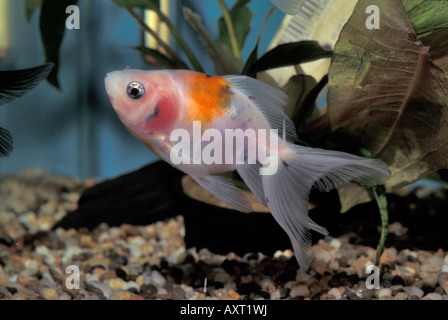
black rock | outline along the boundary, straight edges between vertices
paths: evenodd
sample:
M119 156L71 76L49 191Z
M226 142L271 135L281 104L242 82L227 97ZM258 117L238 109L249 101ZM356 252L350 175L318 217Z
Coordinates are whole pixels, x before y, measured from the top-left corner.
M127 275L126 270L125 272L122 268L119 268L115 269L115 272L117 276L118 277L124 280L128 279L127 278Z

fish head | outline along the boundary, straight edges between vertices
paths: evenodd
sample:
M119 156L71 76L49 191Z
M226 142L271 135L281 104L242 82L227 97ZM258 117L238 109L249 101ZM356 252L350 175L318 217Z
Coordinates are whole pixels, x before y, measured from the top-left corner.
M115 111L122 122L125 126L133 135L142 140L147 140L154 136L157 136L169 134L176 124L179 117L179 113L178 106L180 106L179 96L169 74L163 71L146 71L127 69L129 70L116 71L108 73L105 79L105 87L110 101Z

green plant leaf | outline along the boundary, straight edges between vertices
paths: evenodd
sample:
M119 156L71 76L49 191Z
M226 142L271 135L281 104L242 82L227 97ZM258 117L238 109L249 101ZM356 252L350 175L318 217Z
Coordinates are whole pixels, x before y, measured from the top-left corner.
M155 10L159 8L159 0L112 0L115 4L119 5L119 6L127 8L128 7L137 7L145 9Z
M275 11L275 7L273 7L267 14L264 20L264 22L261 29L260 30L257 41L254 48L251 52L244 66L242 73L244 75L248 75L250 67L258 60L258 50L260 41L269 20L272 15Z
M414 182L433 172L447 167L448 149L448 75L432 62L427 48L418 40L402 4L400 0L377 1L381 14L381 30L368 30L365 26L365 8L373 2L369 0L359 0L352 15L342 30L334 50L329 76L328 107L328 116L332 131L340 131L359 142L377 158L383 159L389 166L393 175L386 183L387 190L391 191ZM352 196L342 201L347 203L346 210L356 201Z
M320 112L317 107L316 100L320 93L328 83L328 76L324 76L317 84L314 78L306 75L301 75L303 80L302 89L297 91L302 91L301 95L299 95L299 98L296 103L297 108L295 108L291 118L295 126L298 131L303 131L305 125L311 120L320 116Z
M441 0L437 1L425 1L413 7L408 12L408 16L414 28L416 34L420 34L438 29L444 27L448 27L448 0Z
M247 60L241 73L243 75L248 75L255 78L256 74L249 75L249 71L251 66L258 60L258 53L259 41L258 41L249 56Z
M57 88L60 88L58 79L59 59L59 51L63 38L65 29L66 29L65 23L67 16L65 11L68 5L76 5L77 0L60 0L56 1L50 0L43 0L41 9L40 20L40 29L42 41L44 46L46 61L55 63L54 66L47 78L48 82Z
M42 5L43 0L25 0L25 12L27 20L30 21L32 15L35 11L37 9Z
M181 62L180 63L161 53L160 51L146 47L142 46L138 46L134 47L130 47L137 50L144 54L153 58L159 63L164 66L171 69L188 69L188 67L185 63Z
M319 46L318 42L314 41L301 41L292 43L282 44L269 51L249 67L248 75L254 77L257 72L261 72L266 70L308 62L323 58L331 57L333 51L326 50Z
M309 105L303 105L306 98L316 85L316 80L311 76L303 74L299 74L290 78L286 85L282 89L288 96L288 104L284 108L285 112L291 119L296 120L295 125L297 130L301 130L304 119L309 117L316 106L314 101Z
M239 66L237 66L235 60L231 55L227 54L220 48L218 46L208 33L206 29L202 23L201 18L197 13L195 13L188 8L184 6L183 11L184 17L198 34L201 41L207 53L210 57L214 63L215 67L215 71L218 75L231 74L239 74Z
M250 24L253 17L253 13L247 6L250 0L238 0L229 11L239 49L242 49L244 45L247 36L250 31ZM222 16L218 21L218 25L219 35L217 40L217 44L222 47L227 48L231 52L231 48L232 48L229 34L226 23Z
M427 0L402 0L403 5L405 8L407 12L414 8L415 7L426 1Z

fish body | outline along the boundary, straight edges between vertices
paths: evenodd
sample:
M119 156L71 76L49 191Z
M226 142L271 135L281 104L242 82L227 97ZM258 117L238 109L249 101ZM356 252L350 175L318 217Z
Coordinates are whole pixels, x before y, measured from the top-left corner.
M15 70L0 71L0 106L22 96L39 84L45 79L53 67L53 63L47 63L42 65L30 68ZM0 156L7 156L13 151L13 142L12 137L9 131L0 127Z
M282 110L287 102L287 96L282 92L260 81L244 76L212 76L185 70L163 71L122 70L109 73L105 80L107 94L119 118L131 133L162 159L189 175L210 193L239 211L250 212L252 208L241 192L230 180L226 174L236 170L249 188L263 205L268 207L276 220L289 236L297 259L301 267L307 268L311 262L311 229L327 235L327 230L312 221L308 216L308 198L310 190L313 186L323 190L330 190L352 182L370 185L381 183L390 175L388 167L380 160L368 159L341 152L310 148L293 144L296 137L294 125ZM187 143L181 138L185 136L190 137Z

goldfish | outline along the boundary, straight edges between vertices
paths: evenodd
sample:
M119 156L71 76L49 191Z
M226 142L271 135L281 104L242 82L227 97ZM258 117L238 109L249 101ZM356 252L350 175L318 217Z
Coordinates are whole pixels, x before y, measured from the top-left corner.
M305 0L271 0L275 6L276 6L282 11L287 14L292 15L297 15L305 2Z
M131 134L141 141L160 158L189 175L208 192L237 210L250 213L251 206L240 188L236 187L229 176L235 170L262 205L267 207L277 222L289 236L297 261L302 268L308 268L312 260L311 229L327 236L328 230L311 220L308 214L308 198L312 187L326 191L352 183L371 185L383 183L391 175L388 166L380 160L366 158L342 152L308 147L295 144L297 137L294 125L283 109L289 99L285 93L259 80L239 75L213 76L188 70L155 70L149 71L128 69L108 73L105 79L105 88L110 101L118 117ZM257 149L249 156L249 147L255 143ZM183 140L185 134L201 138ZM240 140L239 148L234 144L235 140ZM231 150L232 155L228 157L225 151Z
M22 96L39 84L45 79L53 67L53 63L47 63L42 65L30 68L15 70L0 71L0 106ZM12 136L9 131L1 127L0 128L0 156L7 156L13 151L13 141Z

